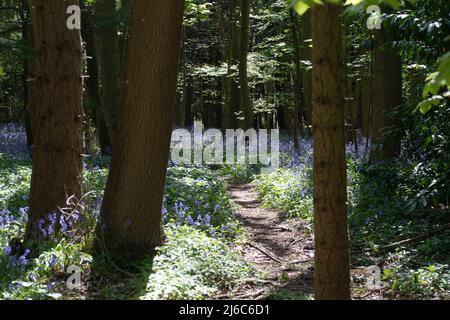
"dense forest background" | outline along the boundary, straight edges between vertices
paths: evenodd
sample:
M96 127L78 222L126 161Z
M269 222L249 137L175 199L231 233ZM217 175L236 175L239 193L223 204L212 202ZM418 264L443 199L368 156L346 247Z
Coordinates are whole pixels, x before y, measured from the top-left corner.
M387 1L329 1L243 0L169 0L156 3L142 0L93 0L56 2L49 0L0 0L0 210L0 297L6 299L37 298L122 298L171 299L239 298L306 299L381 299L448 299L450 295L450 226L449 209L450 183L450 4L448 0ZM262 172L259 164L179 166L169 162L171 134L174 128L192 129L197 120L207 129L280 129L280 168L271 173ZM69 266L80 266L82 285L72 291L65 286ZM69 5L81 6L81 29L68 29ZM376 270L377 286L368 286L369 270ZM371 5L378 5L380 17L366 10Z

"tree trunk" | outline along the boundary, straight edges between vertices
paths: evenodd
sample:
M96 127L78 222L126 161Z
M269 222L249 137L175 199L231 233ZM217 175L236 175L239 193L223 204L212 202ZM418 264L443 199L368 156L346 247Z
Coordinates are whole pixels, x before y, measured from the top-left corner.
M251 0L241 0L241 36L240 51L239 72L240 94L240 107L241 117L243 118L240 122L241 127L244 129L249 129L253 127L253 116L250 93L248 78L248 64L249 30L249 24L250 6Z
M174 123L175 127L181 128L185 128L185 103L187 75L186 54L186 39L185 28L183 28L182 35L182 39L180 45L181 49L179 63L179 76L178 83L182 78L182 88L178 87L177 90L177 94L175 110L175 119Z
M82 7L86 9L82 13L82 27L81 31L83 40L85 44L85 51L87 58L86 64L88 76L85 82L86 92L86 99L84 99L84 109L86 116L90 118L95 129L95 131L102 154L111 154L111 143L104 115L101 110L101 97L99 85L99 71L93 26L90 19L91 19L86 7Z
M304 106L305 122L308 126L312 124L312 102L311 104L312 96L312 71L310 67L305 66L302 71L303 98ZM301 18L301 32L300 36L301 40L301 59L307 61L311 61L311 54L312 50L310 46L311 46L311 11L308 10Z
M344 118L345 101L344 96L344 62L341 46L341 36L340 7L332 4L314 6L312 10L313 23L312 27L313 43L312 57L313 65L313 81L312 85L313 97L314 176L314 206L315 238L315 296L317 300L328 299L350 299L349 247L347 225L347 206L345 137Z
M240 18L240 12L239 8L240 0L231 0L230 4L231 26L231 35L229 39L228 56L227 58L228 62L228 69L226 79L225 102L223 118L224 120L223 125L223 129L231 129L238 128L239 126L237 115L239 111L240 101L240 92L238 70L240 54L240 41L241 33L239 24Z
M27 139L27 144L30 157L32 158L33 139L34 133L33 134L32 114L35 107L35 98L34 81L30 80L34 78L34 64L29 56L25 55L23 62L23 79L22 77L23 85L23 118ZM29 10L26 2L22 0L21 5L22 40L28 49L31 50L33 46L32 26L28 21Z
M377 38L378 42L374 57L374 98L372 121L373 119L372 142L379 147L374 148L371 154L371 158L376 160L387 159L400 155L400 139L396 133L399 123L398 117L391 113L402 103L402 64L401 57L391 48L384 46L388 40L386 36L382 33L384 31L377 31Z
M163 238L161 222L163 196L173 121L181 31L184 3L178 0L168 0L156 2L145 0L133 0L131 30L128 45L128 60L118 129L117 142L112 159L109 177L101 212L101 222L97 230L98 234L104 241L105 247L114 253L132 256L144 256L151 253L151 249L162 244Z
M30 6L33 24L36 60L36 76L35 80L36 96L36 110L33 114L33 118L35 136L34 141L30 207L26 238L29 240L37 238L37 221L52 212L58 213L58 207L66 207L66 199L73 195L80 199L81 193L82 155L83 140L82 136L83 124L82 99L82 80L81 73L82 51L80 34L79 30L69 30L66 26L67 15L66 10L69 5L79 5L77 0L58 1L50 0L30 0Z
M302 78L300 62L300 56L299 39L297 17L296 13L291 9L290 14L292 29L294 52L294 63L295 67L294 84L294 100L293 123L294 149L299 150L299 128L302 127L301 122L302 122L301 118L299 119L301 113L300 110L300 104L303 99L303 93Z
M371 123L373 100L373 85L372 68L373 62L371 56L368 66L364 66L362 72L362 108L361 112L362 124L362 131L364 136L369 139L371 135Z
M113 148L115 143L115 137L118 120L118 112L120 100L120 69L121 63L120 54L119 39L116 26L116 0L96 0L95 9L95 16L96 26L95 30L96 48L102 88L101 92L102 100L101 107L107 126L110 140Z

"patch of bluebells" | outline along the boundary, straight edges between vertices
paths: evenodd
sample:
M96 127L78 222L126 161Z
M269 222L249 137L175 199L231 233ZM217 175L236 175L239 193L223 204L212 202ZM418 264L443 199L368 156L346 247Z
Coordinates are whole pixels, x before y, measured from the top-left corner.
M58 218L57 213L50 213L45 217L40 219L37 224L37 229L38 235L41 239L46 240L50 240L57 241L59 235L54 233L58 229L61 235L70 239L74 239L75 235L76 225L83 222L84 218L82 214L76 210L68 215L64 214L60 214Z
M15 159L25 160L29 160L29 153L26 134L24 126L20 124L14 123L9 123L7 124L0 124L0 154L6 154L10 156Z
M23 225L24 227L28 218L28 207L19 208L18 214L13 214L9 209L4 209L0 211L0 231L5 237L10 238L16 236L21 236L23 232Z
M212 223L212 215L209 213L202 214L191 210L181 201L177 201L175 207L174 215L169 214L168 210L164 207L162 212L164 221L166 223L172 222L177 227L184 225L188 225L196 229L204 231L215 239L218 235L217 231L218 229L222 234L230 229L227 225L222 225L216 228ZM220 205L215 205L212 214L220 210ZM197 202L197 209L201 209L201 202ZM205 209L204 206L202 211L204 211L208 208L207 204Z
M25 249L24 252L19 255L18 256L13 254L13 249L9 246L7 246L4 250L4 254L8 259L8 266L11 268L15 268L22 269L26 267L29 261L28 258L30 253L30 249Z

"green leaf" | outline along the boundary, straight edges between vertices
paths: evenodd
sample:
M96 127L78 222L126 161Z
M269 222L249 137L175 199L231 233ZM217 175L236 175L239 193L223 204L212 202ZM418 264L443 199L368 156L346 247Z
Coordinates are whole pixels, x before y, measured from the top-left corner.
M364 1L362 0L346 0L346 3L345 1L344 6L351 5L357 5L361 3L362 2Z
M299 1L294 4L293 8L299 15L303 15L310 7L305 3L301 1Z
M0 78L4 76L5 75L3 67L0 65Z
M428 100L426 100L422 102L419 105L419 109L422 114L425 114L429 112L429 111L432 107L432 105L430 101Z

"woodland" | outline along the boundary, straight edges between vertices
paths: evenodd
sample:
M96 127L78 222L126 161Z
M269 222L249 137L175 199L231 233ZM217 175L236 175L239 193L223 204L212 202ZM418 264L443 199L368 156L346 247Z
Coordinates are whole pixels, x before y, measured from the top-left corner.
M450 300L450 0L0 0L0 300L417 300ZM174 161L175 133L182 129L195 142L182 152L190 158L209 150L201 133L252 132L259 138L272 135L267 150L275 166L271 171L261 162L242 161L232 150L232 162ZM243 150L252 153L251 138L243 137ZM200 125L200 147L195 143Z

